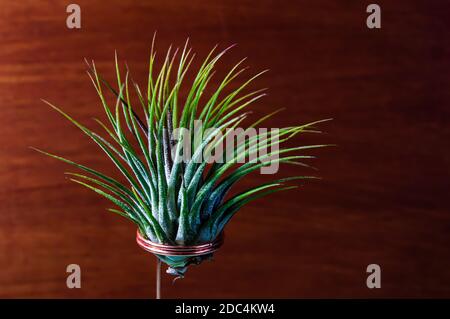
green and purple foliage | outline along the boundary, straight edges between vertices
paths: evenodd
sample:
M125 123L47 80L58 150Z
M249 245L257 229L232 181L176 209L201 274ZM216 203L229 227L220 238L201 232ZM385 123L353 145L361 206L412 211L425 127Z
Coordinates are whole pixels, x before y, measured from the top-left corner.
M97 144L115 165L127 182L123 183L94 169L46 152L40 152L75 166L88 174L69 173L71 180L88 188L108 199L118 207L109 209L136 224L142 235L153 242L174 245L193 245L212 241L219 235L235 213L244 205L262 196L297 187L283 185L287 182L314 177L310 176L296 176L271 181L231 196L226 196L237 182L249 174L273 162L307 166L301 161L314 156L298 154L302 150L321 147L326 145L314 145L291 147L284 147L286 141L303 132L319 132L312 127L322 121L291 127L280 128L275 135L257 135L237 143L232 151L232 160L219 163L209 163L207 156L199 161L199 154L204 155L206 150L222 142L230 130L241 125L248 114L243 112L250 104L264 96L263 89L244 93L250 83L265 72L258 73L227 93L228 85L244 72L245 68L240 68L245 58L234 66L205 101L201 98L212 77L216 64L228 49L216 54L214 47L194 75L187 94L182 101L180 88L194 58L187 41L178 59L178 49L173 54L169 48L159 72L155 72L156 53L152 45L149 66L147 92L143 95L137 84L130 80L128 72L121 74L116 55L117 89L109 84L99 75L93 62L89 65L89 74L101 101L109 123L96 120L106 133L101 135L89 129L75 120L59 108L47 102L53 108L69 120ZM202 121L201 143L192 146L192 159L187 161L180 160L182 137L172 136L175 128L185 128L193 132L194 121ZM157 256L169 266L168 272L182 277L189 264L199 263L211 255L197 257L179 257ZM133 86L145 121L141 120L131 102L129 86ZM256 140L264 140L264 146L280 145L275 150L264 153L259 152L260 145ZM116 105L108 105L104 93L105 88L116 97ZM277 112L274 112L261 118L245 128L256 127ZM237 165L237 160L253 155L257 160ZM216 140L214 132L222 132L222 138Z

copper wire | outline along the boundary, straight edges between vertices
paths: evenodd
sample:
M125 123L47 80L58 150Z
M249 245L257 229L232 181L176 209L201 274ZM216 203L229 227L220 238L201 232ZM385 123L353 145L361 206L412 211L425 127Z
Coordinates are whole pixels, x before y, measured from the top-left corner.
M222 232L219 236L211 242L199 245L188 246L168 245L155 243L148 240L144 238L141 234L139 230L137 230L136 240L138 245L143 249L147 251L158 255L171 256L199 256L212 253L216 251L223 245L224 236Z

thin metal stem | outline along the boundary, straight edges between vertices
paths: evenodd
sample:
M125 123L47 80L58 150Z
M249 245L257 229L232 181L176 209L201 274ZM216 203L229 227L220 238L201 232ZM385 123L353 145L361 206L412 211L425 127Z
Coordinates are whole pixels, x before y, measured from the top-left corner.
M161 299L161 260L157 257L156 256L157 261L156 270L156 299Z

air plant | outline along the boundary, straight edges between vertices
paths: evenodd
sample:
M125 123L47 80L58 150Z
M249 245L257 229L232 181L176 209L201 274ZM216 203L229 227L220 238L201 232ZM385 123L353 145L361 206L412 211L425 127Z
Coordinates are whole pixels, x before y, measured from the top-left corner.
M195 73L186 94L182 96L180 89L195 56L188 46L188 40L181 51L169 48L159 71L155 71L156 53L153 40L149 63L147 90L146 96L130 77L128 70L121 72L116 54L115 63L117 88L110 84L98 73L94 62L88 63L88 73L102 103L108 122L96 121L105 132L102 136L78 122L58 107L44 101L70 121L98 145L114 164L125 179L125 183L94 169L53 154L38 150L47 155L77 167L88 174L68 173L71 180L88 188L114 203L116 207L108 210L135 223L143 237L155 243L174 245L195 245L210 242L218 236L236 212L249 202L264 196L297 187L284 185L288 182L314 177L308 176L296 176L270 181L234 195L230 192L239 181L250 173L274 163L281 163L308 166L301 161L314 157L298 153L306 149L322 147L326 145L315 145L287 147L285 142L304 132L318 132L312 127L320 121L297 126L281 128L271 135L259 133L249 138L242 138L245 131L237 135L238 142L226 150L228 157L226 161L211 162L212 150L248 117L249 113L244 112L251 104L265 95L264 90L245 92L249 85L265 71L252 76L226 94L228 87L247 69L242 67L245 58L233 66L207 99L202 98L214 72L216 64L229 48L217 53L213 48ZM212 256L156 256L169 266L167 272L182 277L190 264L197 264ZM245 128L255 128L274 115L277 111L260 118ZM109 105L105 96L106 90L115 96L115 105ZM192 151L190 158L185 158L181 152L187 143ZM144 121L140 119L136 106L131 104L139 104ZM131 85L139 102L132 102ZM243 163L242 159L252 156L254 160ZM189 133L182 135L180 128L187 129ZM196 127L196 121L201 121L202 127ZM271 149L261 153L263 147Z

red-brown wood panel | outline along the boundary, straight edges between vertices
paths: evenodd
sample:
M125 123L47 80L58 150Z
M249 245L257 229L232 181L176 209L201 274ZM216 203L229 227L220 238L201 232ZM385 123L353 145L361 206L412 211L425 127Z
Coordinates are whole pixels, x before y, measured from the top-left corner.
M270 87L269 95L254 106L256 116L283 107L287 109L268 122L272 128L332 117L334 121L321 125L326 135L299 137L298 143L337 143L337 147L309 152L320 157L313 162L323 180L305 183L300 189L262 199L242 209L227 227L226 242L213 261L190 269L186 278L172 285L169 275L163 278L163 296L180 298L217 297L450 297L450 217L448 197L449 175L449 122L450 82L449 7L446 1L376 1L382 7L382 29L372 30L365 26L367 1L339 1L325 0L303 1L159 1L76 1L81 6L82 28L70 31L65 25L67 0L39 1L0 1L0 297L154 297L155 259L136 246L134 225L105 211L111 205L93 193L69 182L62 173L73 168L31 151L30 146L42 148L109 172L114 169L95 146L75 128L39 100L43 97L55 103L84 123L95 127L92 117L103 116L99 100L85 72L84 57L95 59L98 70L113 80L114 50L118 51L121 61L128 63L135 79L144 84L151 39L156 29L158 51L163 52L170 44L181 45L188 36L199 57L204 57L217 42L223 48L234 43L239 43L223 61L222 69L248 56L249 74L267 68L271 69L254 87ZM78 263L82 270L82 289L66 288L66 265ZM382 289L366 288L366 267L374 262L382 268ZM304 168L282 166L280 175L312 173ZM257 174L243 182L244 187L266 178Z

